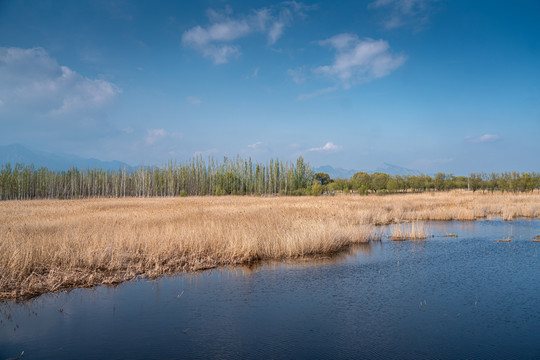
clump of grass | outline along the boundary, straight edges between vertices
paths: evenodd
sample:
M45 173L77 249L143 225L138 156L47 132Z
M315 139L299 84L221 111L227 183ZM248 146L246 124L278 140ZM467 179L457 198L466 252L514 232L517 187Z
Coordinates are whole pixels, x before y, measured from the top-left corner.
M498 239L494 241L498 242L510 242L511 240L510 236L506 237L508 238L502 239Z
M412 240L423 240L430 237L426 229L424 224L413 222L414 223L396 225L391 228L391 234L386 236L391 240L395 241Z
M538 235L531 240L535 242L540 242L540 235Z
M441 236L443 237L459 237L459 235L450 233L451 234L447 234Z

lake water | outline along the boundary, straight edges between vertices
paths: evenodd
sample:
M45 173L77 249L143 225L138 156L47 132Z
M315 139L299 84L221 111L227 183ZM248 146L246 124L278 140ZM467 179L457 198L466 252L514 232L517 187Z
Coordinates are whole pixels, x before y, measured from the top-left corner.
M264 358L302 358L449 359L540 358L540 242L531 242L532 237L540 234L540 220L519 220L511 222L495 221L427 223L434 235L459 234L458 238L436 237L420 242L411 241L393 242L386 240L355 248L349 252L329 259L284 263L265 263L251 268L238 267L163 278L156 281L132 281L113 288L100 287L42 296L29 302L0 304L0 360L17 356L24 350L24 359L69 359ZM510 243L493 241L512 236Z

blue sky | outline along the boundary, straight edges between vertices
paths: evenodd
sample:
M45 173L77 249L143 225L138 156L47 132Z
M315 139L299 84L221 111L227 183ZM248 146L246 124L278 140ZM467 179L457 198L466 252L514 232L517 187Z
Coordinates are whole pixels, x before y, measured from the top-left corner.
M0 1L0 144L20 143L47 151L138 164L163 164L169 159L185 160L197 155L217 157L238 155L264 161L272 157L291 161L301 154L312 164L357 169L373 169L386 162L430 173L441 171L463 175L473 171L540 171L540 1L464 1L384 0L327 2L209 1Z

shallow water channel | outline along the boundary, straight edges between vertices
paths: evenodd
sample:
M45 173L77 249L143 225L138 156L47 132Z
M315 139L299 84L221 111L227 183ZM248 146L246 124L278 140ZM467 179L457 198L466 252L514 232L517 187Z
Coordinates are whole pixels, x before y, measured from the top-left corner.
M102 287L45 295L28 302L0 304L0 360L18 356L24 350L24 359L67 359L262 358L304 358L449 359L540 358L540 242L531 241L540 231L540 220L518 220L509 222L495 221L427 223L433 235L458 234L457 238L436 236L423 241L381 241L354 248L350 252L327 259L281 263L266 263L251 267L228 268L163 278L155 281L138 280L113 287ZM494 242L510 235L512 242Z

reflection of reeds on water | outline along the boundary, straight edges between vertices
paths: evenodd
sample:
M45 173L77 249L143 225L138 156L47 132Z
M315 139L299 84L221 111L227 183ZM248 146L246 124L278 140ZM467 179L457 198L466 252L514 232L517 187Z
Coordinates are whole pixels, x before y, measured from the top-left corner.
M389 239L394 241L413 240L423 240L432 236L428 234L428 232L424 224L420 223L413 222L408 224L401 224L392 226L390 231L390 235L386 235Z
M372 243L359 243L354 244L344 251L326 255L322 254L293 259L260 261L224 268L223 271L236 275L240 274L244 276L248 276L263 270L271 270L278 271L282 269L297 268L308 268L345 263L348 259L361 255L367 256L372 253L374 244Z
M354 244L381 239L374 225L398 224L413 221L476 220L488 217L502 217L507 219L519 217L540 217L540 194L486 194L456 191L452 192L379 196L292 197L244 197L240 196L169 198L146 198L6 201L0 202L0 299L31 297L46 292L75 287L86 287L102 284L115 284L141 276L152 277L182 271L186 272L226 265L247 264L263 260L299 259L304 257L333 254L348 249ZM401 229L406 237L420 239L428 236L418 223L413 232L405 227Z

